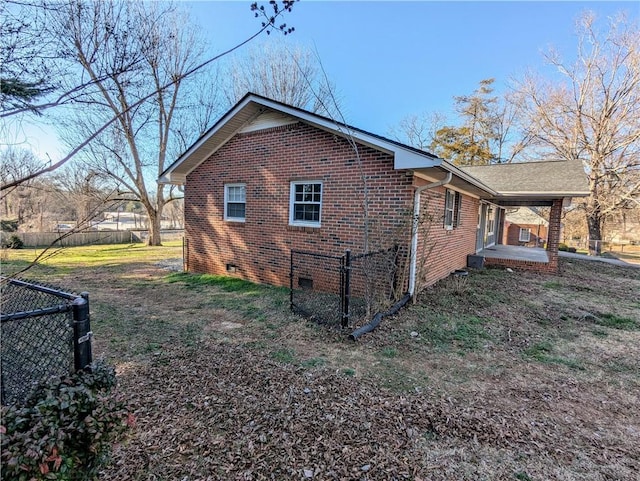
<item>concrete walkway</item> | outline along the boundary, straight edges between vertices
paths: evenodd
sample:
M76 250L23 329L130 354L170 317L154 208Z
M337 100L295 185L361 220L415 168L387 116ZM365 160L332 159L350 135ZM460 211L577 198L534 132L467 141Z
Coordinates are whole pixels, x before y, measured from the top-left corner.
M618 259L580 254L563 251L559 251L559 255L560 257L580 259L581 260L603 262L611 264L625 267L640 268L640 264L634 264Z

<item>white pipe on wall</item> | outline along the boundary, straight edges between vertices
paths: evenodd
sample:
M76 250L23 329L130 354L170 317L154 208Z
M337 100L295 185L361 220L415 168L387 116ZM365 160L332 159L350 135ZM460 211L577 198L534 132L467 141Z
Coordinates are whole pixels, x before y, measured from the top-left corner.
M409 285L408 290L409 294L413 297L415 294L417 270L417 261L418 233L421 199L421 193L426 190L432 189L449 183L452 178L452 173L449 171L444 179L416 188L414 195L414 200L413 217L411 242L410 259Z

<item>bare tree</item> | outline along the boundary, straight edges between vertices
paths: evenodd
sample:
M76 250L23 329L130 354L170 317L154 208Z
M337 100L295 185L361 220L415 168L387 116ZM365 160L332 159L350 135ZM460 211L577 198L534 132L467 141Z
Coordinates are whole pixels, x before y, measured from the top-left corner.
M516 87L524 117L523 127L537 147L539 155L547 158L578 161L583 163L588 178L590 195L586 201L585 208L590 240L602 240L602 226L607 216L626 208L639 207L640 197L640 30L622 14L610 20L607 32L598 32L594 13L587 12L578 21L579 39L576 60L572 63L565 63L556 52L551 52L545 57L560 77L547 82L529 73Z
M520 132L516 130L518 110L508 96L502 97L493 94L494 79L480 80L479 87L470 95L454 96L455 109L459 117L460 125L448 125L445 116L439 113L416 115L410 115L401 120L398 126L390 129L390 134L398 140L419 149L432 152L458 165L471 165L495 163L509 163L521 154L528 144L528 138L519 136Z
M15 220L17 227L33 220L39 213L42 218L40 206L47 205L47 199L44 199L45 187L44 178L38 181L32 180L2 191L0 195L1 204L0 215L3 220ZM26 177L40 168L42 162L29 150L10 147L0 150L0 163L2 167L0 171L0 180L3 184Z
M51 175L51 179L59 206L58 210L63 215L62 220L72 220L74 227L78 230L88 227L103 211L111 209L122 201L116 197L112 184L106 176L79 163L73 163L62 168Z
M327 111L327 108L334 109L335 87L322 75L320 63L312 51L302 46L287 44L275 38L269 38L268 41L253 46L247 53L234 57L229 64L225 93L230 104L234 104L249 91L284 103L323 115L333 116L334 111Z
M201 53L198 46L202 44L191 29L183 28L188 19L174 6L169 4L122 2L113 0L100 2L71 2L60 13L57 26L59 35L69 54L76 58L83 74L93 82L92 88L85 90L72 116L68 121L65 139L70 146L76 145L97 130L113 116L117 119L111 126L93 140L82 153L82 159L100 174L110 176L126 191L142 203L149 218L149 245L160 245L160 224L163 208L170 199L163 186L157 186L155 180L164 169L168 157L178 152L172 143L175 116L188 86L185 74L199 64ZM150 91L155 92L147 102L136 103Z
M79 63L84 72L80 74L81 82L72 84L70 88L58 97L39 105L28 104L7 110L3 104L0 117L15 118L26 111L40 113L44 110L59 106L71 101L96 107L101 105L105 111L111 110L111 116L92 130L90 124L81 125L88 134L78 142L66 156L56 162L52 162L23 178L4 181L0 187L3 193L35 178L54 171L73 158L101 136L115 133L134 116L139 119L145 114L136 114L155 101L174 98L180 84L192 78L214 62L248 43L264 32L269 33L275 31L288 35L295 29L280 21L285 13L291 12L296 0L270 1L268 8L254 1L250 8L261 22L261 27L254 34L232 47L180 73L149 78L151 85L156 84L156 90L138 91L141 96L126 97L132 82L130 77L114 87L114 83L137 71L139 61L148 60L154 56L138 55L132 59L122 56L126 51L126 47L138 41L139 45L149 45L162 38L157 25L153 25L152 19L142 17L146 22L147 32L154 29L155 36L147 38L132 18L124 18L119 15L111 18L112 22L104 23L106 17L100 18L100 11L124 11L136 3L128 0L112 0L102 9L81 0L69 0L63 3L53 3L53 8L44 0L23 3L12 0L15 4L33 9L53 14L53 19L47 16L47 33L70 42L57 48L54 60L78 58L76 50L87 46L90 53L96 55L102 52L96 46L105 45L115 49L117 61L110 65L108 59L84 56ZM166 121L172 119L173 112L179 111L180 106L169 101L169 107L161 109L158 131L162 137L163 132L172 132ZM186 132L193 131L194 139L201 131L182 123L177 129L176 144L188 145ZM3 90L3 99L22 98L33 100L35 92L28 92L28 97L12 91L6 96ZM204 123L214 112L209 102L202 115L193 118ZM168 45L176 38L175 30L184 30L184 25L174 26L174 34L169 33ZM102 76L96 75L97 69L87 69L86 66L106 66ZM137 171L134 179L123 164L124 170L130 180L138 181L141 176ZM160 141L161 158L165 158L167 143ZM175 10L171 6L165 9L150 7L146 12ZM19 49L19 42L11 40L8 45L13 49ZM91 95L102 94L103 98L98 95L99 101L91 103ZM119 108L114 110L114 98L120 103ZM161 55L155 55L156 61L166 58ZM160 80L167 80L165 84L157 85ZM87 44L75 43L84 40ZM92 88L87 95L86 88ZM20 83L28 84L20 78ZM126 86L124 90L117 89Z
M1 19L0 26L0 64L2 68L0 72L0 112L4 113L11 110L34 110L34 102L41 97L55 89L55 80L60 72L50 60L53 55L53 42L46 33L46 8L36 8L32 5L12 0L7 0L0 8Z
M437 113L425 113L420 115L412 114L403 118L398 125L390 128L387 134L400 142L425 151L429 151L434 141L437 131L445 125L446 121L444 114Z

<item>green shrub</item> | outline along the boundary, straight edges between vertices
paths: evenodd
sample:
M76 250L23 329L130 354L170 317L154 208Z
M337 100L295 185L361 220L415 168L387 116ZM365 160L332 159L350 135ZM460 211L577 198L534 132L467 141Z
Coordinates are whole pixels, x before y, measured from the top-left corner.
M0 230L4 232L16 232L18 228L18 220L13 220L3 219L5 220L0 220Z
M14 234L7 239L3 240L2 245L3 248L18 249L19 249L23 248L24 244L22 240L18 236Z
M568 246L564 243L559 243L558 246L558 250L561 251L566 251L568 250Z
M23 405L2 406L1 443L2 479L19 481L44 480L59 480L70 481L94 479L110 452L113 444L133 422L132 416L127 413L124 403L116 398L112 391L115 384L115 370L105 363L96 363L90 372L83 371L70 375L52 379L39 385Z

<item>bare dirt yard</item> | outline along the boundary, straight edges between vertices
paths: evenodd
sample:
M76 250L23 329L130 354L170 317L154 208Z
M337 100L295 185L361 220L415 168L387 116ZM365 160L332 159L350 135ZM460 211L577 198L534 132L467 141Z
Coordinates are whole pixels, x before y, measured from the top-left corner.
M101 473L101 480L599 480L637 480L640 472L640 269L563 258L558 276L490 269L471 271L467 279L446 279L424 293L419 302L384 320L378 329L353 342L346 332L315 325L290 313L288 290L170 271L181 251L176 246L150 252L144 247L106 247L99 255L62 256L28 271L28 275L60 286L90 292L95 357L105 357L118 368L119 391L136 417L136 426L115 450L110 465Z

